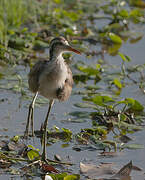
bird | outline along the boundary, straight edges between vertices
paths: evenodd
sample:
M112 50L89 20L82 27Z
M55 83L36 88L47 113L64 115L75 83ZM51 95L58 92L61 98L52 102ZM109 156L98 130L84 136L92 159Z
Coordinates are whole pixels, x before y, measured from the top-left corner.
M73 48L64 37L60 36L55 38L51 40L49 47L49 59L41 60L40 60L33 66L28 75L28 80L29 88L34 94L34 96L31 103L30 102L27 120L26 127L24 134L25 137L28 137L29 133L29 127L31 123L31 126L32 136L34 136L34 119L33 121L34 108L35 102L38 95L39 94L48 99L49 99L49 104L47 113L43 126L43 145L42 160L44 160L45 161L47 157L46 152L47 127L49 115L55 100L64 101L68 99L71 94L73 83L73 76L71 70L65 61L62 55L63 53L68 52L73 52L77 54L81 54L81 52Z

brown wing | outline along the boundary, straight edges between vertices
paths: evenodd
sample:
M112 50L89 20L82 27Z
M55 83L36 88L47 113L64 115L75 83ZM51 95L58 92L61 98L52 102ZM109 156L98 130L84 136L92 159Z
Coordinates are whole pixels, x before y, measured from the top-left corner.
M43 71L46 65L49 61L45 60L40 60L42 61L39 61L34 65L30 71L29 76L28 74L29 78L28 81L29 87L32 92L37 92L39 87L39 79L40 75Z
M58 88L56 92L57 96L57 97L59 100L60 101L64 101L68 99L71 93L73 84L73 80L72 73L68 65L66 65L67 67L68 72L68 76L66 80L65 79L65 83L63 87L62 88Z

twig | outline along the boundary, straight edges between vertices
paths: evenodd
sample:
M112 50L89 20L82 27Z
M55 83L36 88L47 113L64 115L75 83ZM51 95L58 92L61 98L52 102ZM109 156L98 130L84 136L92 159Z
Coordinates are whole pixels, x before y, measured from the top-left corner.
M22 158L17 158L9 157L4 154L0 152L0 158L3 159L11 161L13 160L14 161L19 161L28 162L30 161Z
M70 165L71 165L72 167L73 163L66 162L62 162L54 160L47 159L47 161L59 164Z
M41 160L37 160L29 164L22 167L21 169L26 169L34 165L39 164L40 164Z

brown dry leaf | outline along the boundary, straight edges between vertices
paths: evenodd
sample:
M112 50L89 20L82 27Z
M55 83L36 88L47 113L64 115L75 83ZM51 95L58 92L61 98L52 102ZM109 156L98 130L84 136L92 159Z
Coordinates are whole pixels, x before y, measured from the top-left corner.
M8 168L10 167L12 163L6 160L0 159L0 168L5 168L3 169Z
M130 162L121 168L112 178L118 178L124 180L128 180L130 178L130 174L132 169L132 161L130 161Z
M139 167L133 165L132 168L132 170L138 171L142 171L143 170Z
M99 176L105 175L108 174L110 175L111 173L111 175L115 173L116 173L115 170L112 169L113 163L102 163L98 166L97 166L93 164L85 164L81 162L80 163L80 169L81 173L82 173L91 179L93 179Z
M59 171L52 166L44 163L42 163L42 167L41 165L43 171L46 172L59 173Z

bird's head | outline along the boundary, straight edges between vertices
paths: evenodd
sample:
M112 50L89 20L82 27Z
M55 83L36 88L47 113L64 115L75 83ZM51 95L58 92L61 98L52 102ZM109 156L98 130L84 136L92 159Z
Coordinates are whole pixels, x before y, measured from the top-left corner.
M70 51L74 52L78 54L81 54L79 51L71 47L68 42L64 37L56 37L58 38L54 38L50 43L50 44L49 48L50 56L58 56L63 53L66 52L70 52Z

